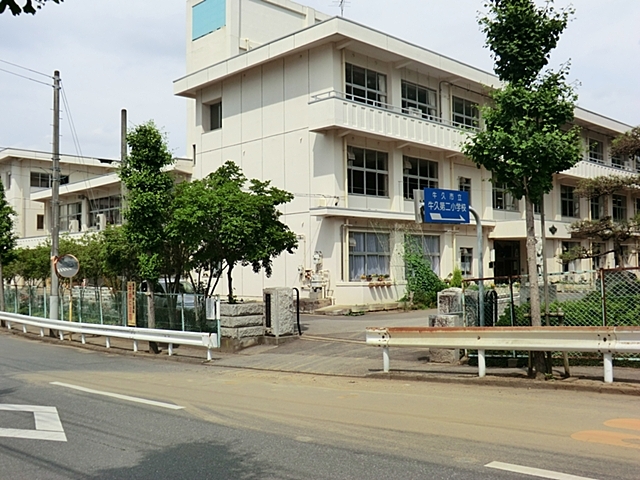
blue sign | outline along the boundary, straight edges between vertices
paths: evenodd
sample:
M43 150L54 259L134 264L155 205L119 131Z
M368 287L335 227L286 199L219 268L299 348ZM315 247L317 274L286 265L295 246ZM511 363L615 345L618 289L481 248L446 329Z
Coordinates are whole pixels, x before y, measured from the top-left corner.
M424 223L431 223L462 224L470 223L469 206L469 192L464 191L440 189L424 188Z

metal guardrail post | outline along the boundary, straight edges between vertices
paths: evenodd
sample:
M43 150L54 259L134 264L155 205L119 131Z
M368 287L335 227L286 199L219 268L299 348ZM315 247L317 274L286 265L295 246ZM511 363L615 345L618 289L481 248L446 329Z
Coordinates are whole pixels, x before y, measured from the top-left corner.
M216 299L216 314L215 314L217 326L217 349L221 348L221 311L220 313L221 305L220 296L218 295Z
M184 305L184 293L182 293L181 296L181 317L182 331L186 331L185 328L185 324Z
M486 375L486 361L485 350L478 350L478 374L480 378L484 378Z
M390 369L390 365L389 348L388 346L384 346L382 347L383 355L383 370L385 373L389 373Z

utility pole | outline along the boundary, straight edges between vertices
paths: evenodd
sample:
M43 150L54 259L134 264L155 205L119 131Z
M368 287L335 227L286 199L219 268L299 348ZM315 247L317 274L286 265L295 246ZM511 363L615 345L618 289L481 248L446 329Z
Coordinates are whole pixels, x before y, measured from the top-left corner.
M53 164L52 168L53 172L52 181L52 196L51 207L52 211L51 222L51 289L49 318L59 320L59 283L55 265L58 255L60 219L59 216L59 195L60 173L60 90L60 73L56 70L54 73L54 89L53 108L54 112L53 123L53 149L52 160Z

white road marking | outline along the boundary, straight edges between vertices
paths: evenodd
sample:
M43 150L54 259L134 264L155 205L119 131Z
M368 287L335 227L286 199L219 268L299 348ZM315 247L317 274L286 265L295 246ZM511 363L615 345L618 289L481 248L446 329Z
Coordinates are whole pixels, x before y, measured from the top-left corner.
M591 478L567 474L563 473L540 469L517 465L499 462L492 462L484 466L487 467L526 475L555 480L597 480Z
M80 386L59 382L50 382L51 384L81 391L88 393L110 397L133 402L154 406L175 410L184 409L185 407L173 404L155 401L142 398L129 396L110 392L95 390Z
M35 430L23 429L0 428L0 437L6 437L45 440L66 442L67 440L65 433L56 408L47 406L17 405L0 405L0 410L4 411L23 412L29 412L33 413L35 421Z

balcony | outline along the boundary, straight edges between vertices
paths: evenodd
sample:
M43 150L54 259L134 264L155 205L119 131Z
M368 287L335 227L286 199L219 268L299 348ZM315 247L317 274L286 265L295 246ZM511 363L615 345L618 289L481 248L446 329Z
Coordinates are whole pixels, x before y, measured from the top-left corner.
M402 108L396 106L380 103L371 105L346 98L344 93L333 91L313 96L309 104L310 109L309 116L310 131L323 132L334 129L340 129L364 134L368 136L380 137L384 141L392 140L404 143L409 143L419 146L457 152L461 152L461 146L466 139L468 130L464 130L440 119L423 115L417 112L404 112Z
M608 165L603 163L587 160L581 160L571 168L564 171L559 174L560 177L595 178L593 177L616 175L626 177L630 177L638 175L639 172L633 171L630 167L628 163L624 164L616 164Z

